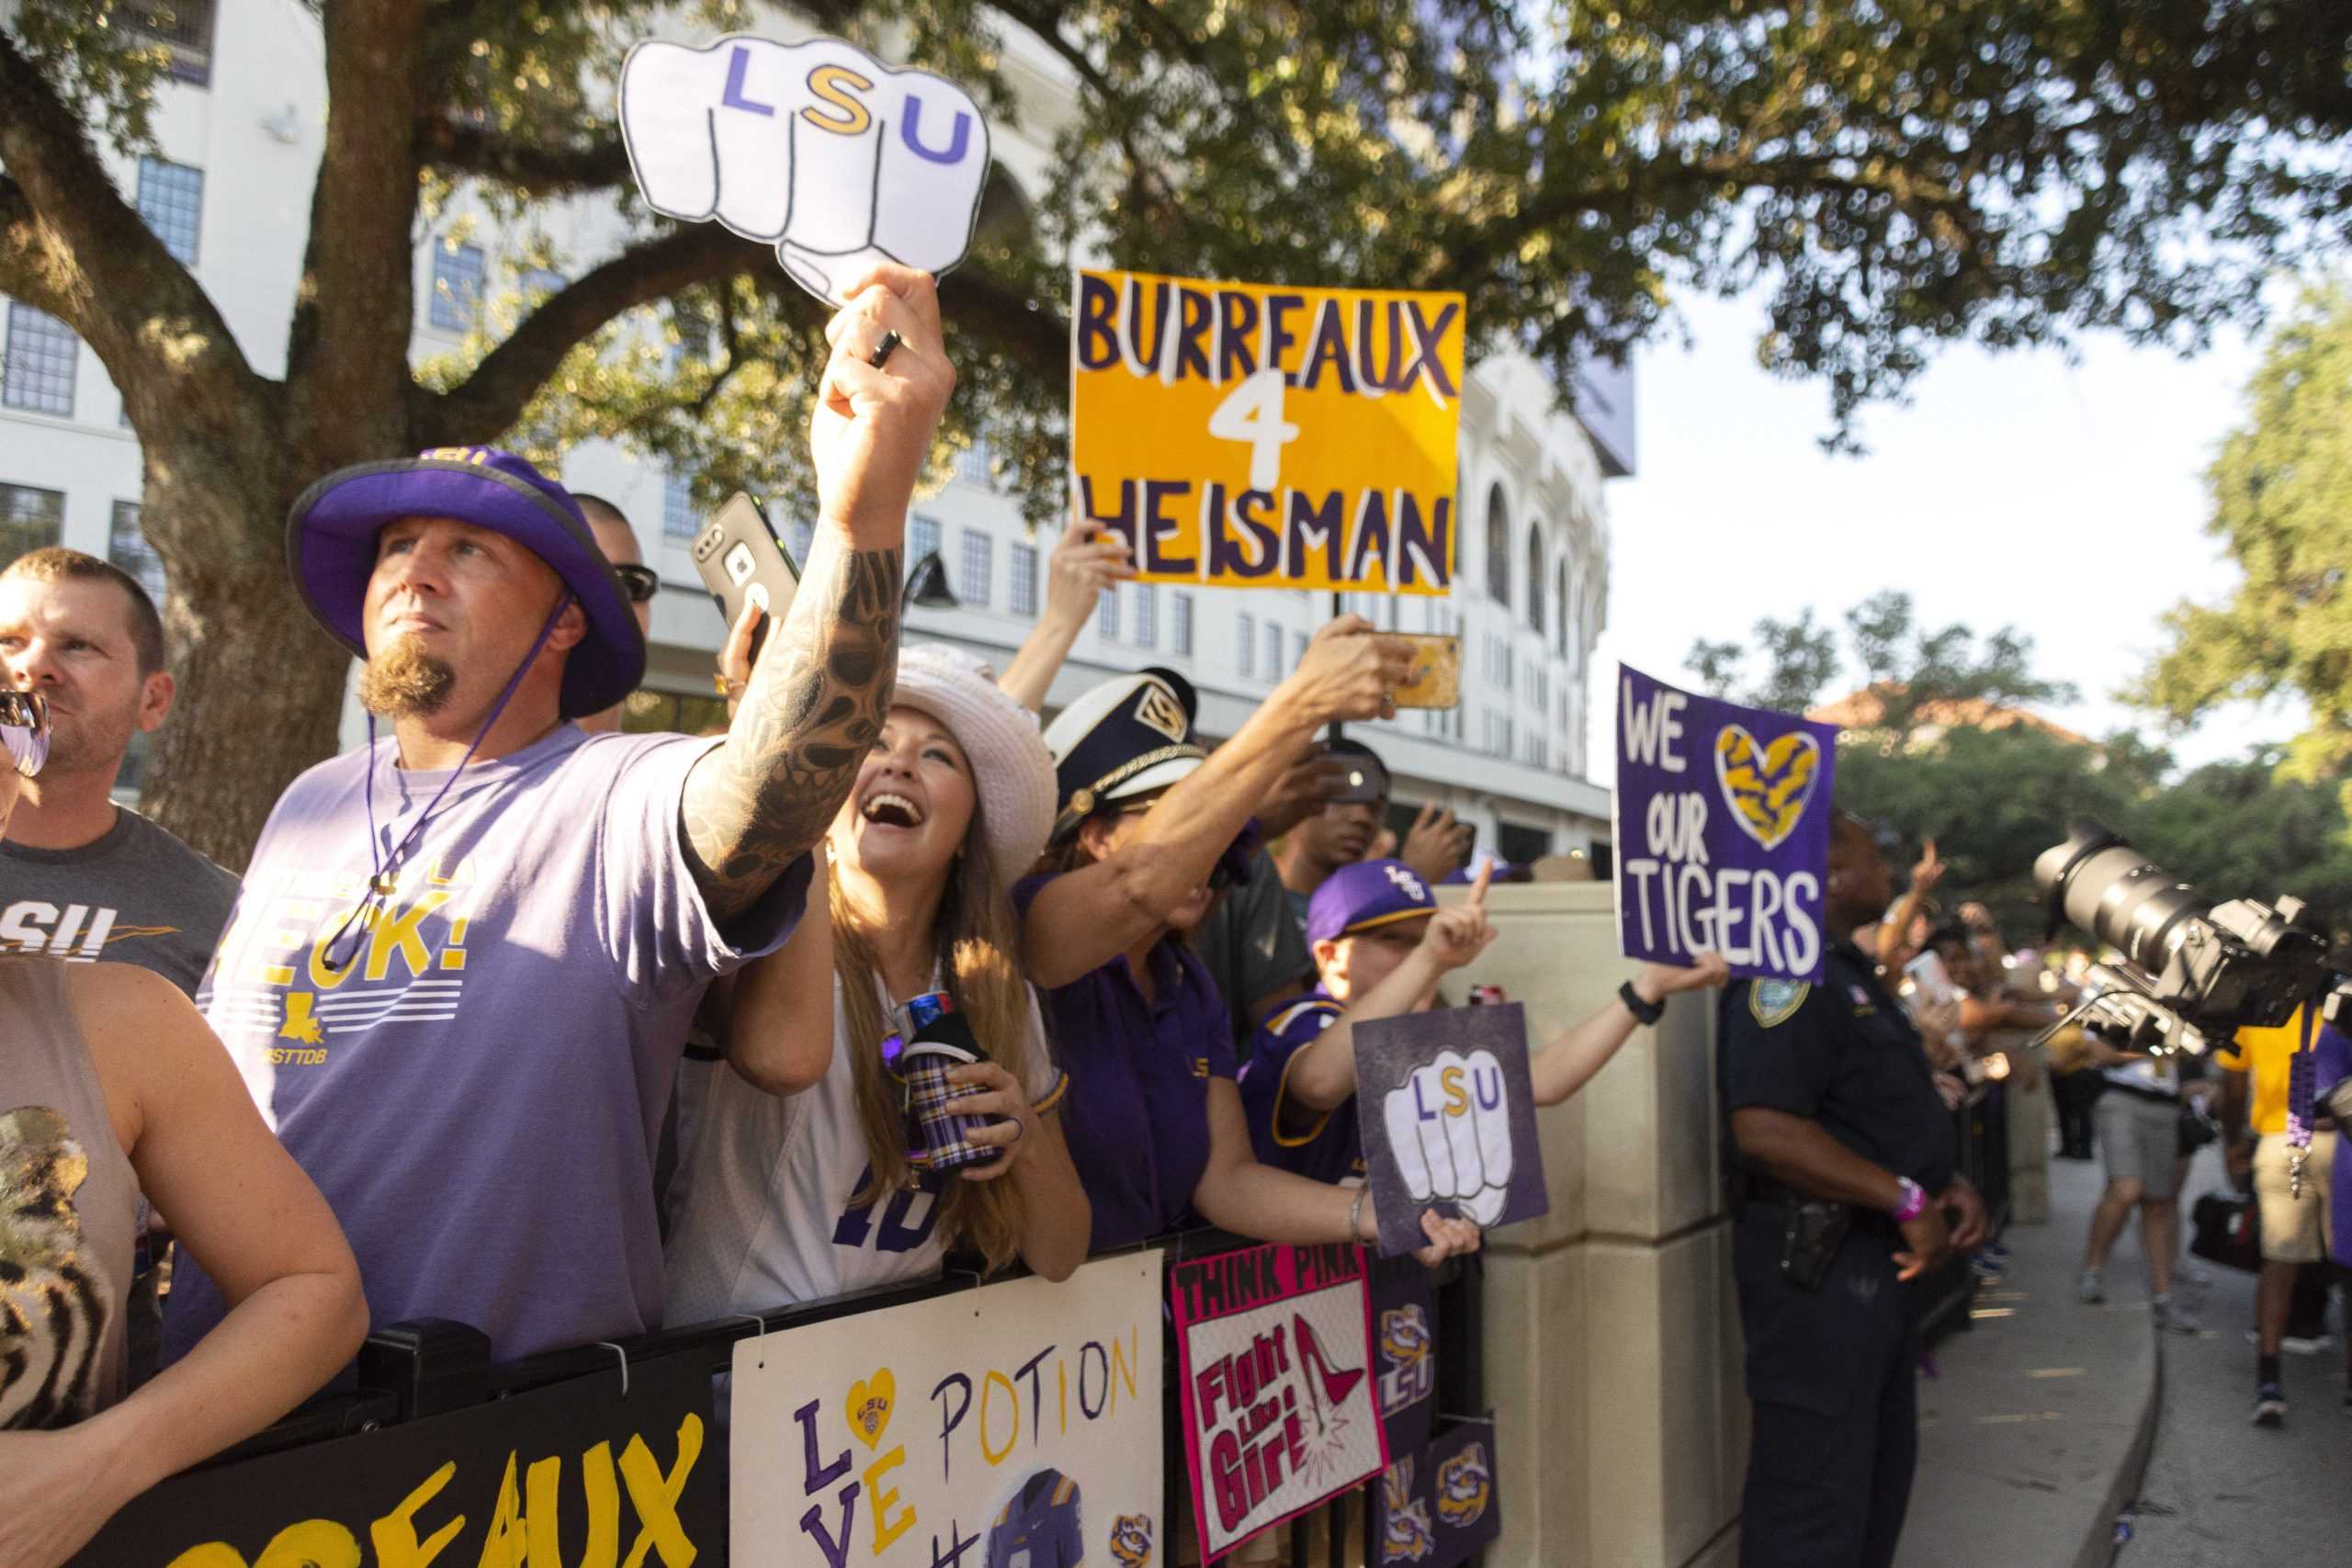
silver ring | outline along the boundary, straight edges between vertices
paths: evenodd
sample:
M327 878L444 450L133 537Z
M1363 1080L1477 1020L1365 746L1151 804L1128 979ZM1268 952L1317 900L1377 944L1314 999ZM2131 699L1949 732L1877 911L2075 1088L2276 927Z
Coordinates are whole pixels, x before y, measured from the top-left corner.
M886 330L882 338L868 358L869 367L880 369L903 341L900 335L894 330Z

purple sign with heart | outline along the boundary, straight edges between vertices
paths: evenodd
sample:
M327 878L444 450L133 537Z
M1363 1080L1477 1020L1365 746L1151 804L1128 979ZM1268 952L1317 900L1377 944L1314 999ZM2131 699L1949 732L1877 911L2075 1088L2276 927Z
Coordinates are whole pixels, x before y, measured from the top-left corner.
M1702 949L1721 952L1735 976L1818 981L1823 955L1823 914L1837 731L1834 727L1680 691L1620 664L1615 803L1615 886L1622 950L1628 957L1686 964Z

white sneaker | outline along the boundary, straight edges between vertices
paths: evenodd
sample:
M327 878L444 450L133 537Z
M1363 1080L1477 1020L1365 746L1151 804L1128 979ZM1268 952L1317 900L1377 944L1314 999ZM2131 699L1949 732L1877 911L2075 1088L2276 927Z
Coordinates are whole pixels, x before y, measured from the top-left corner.
M2078 1276L2076 1290L2077 1301L2085 1304L2099 1304L2105 1302L2102 1278L2098 1270L2085 1269Z

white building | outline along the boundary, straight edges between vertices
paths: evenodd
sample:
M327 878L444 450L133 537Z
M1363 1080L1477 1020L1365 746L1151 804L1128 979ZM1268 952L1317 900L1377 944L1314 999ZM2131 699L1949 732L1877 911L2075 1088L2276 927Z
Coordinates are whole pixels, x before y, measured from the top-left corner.
M1631 382L1601 376L1577 392L1578 419L1558 412L1553 385L1530 360L1509 355L1477 365L1467 378L1461 411L1459 567L1450 600L1357 597L1352 606L1399 630L1452 632L1463 637L1464 703L1452 713L1410 713L1355 730L1386 756L1405 803L1438 798L1477 827L1479 842L1516 860L1607 842L1608 794L1587 777L1586 665L1607 613L1609 533L1602 479L1631 471ZM257 371L279 375L324 119L323 59L316 17L298 0L174 0L175 79L161 88L153 121L162 156L114 162L120 186L211 293ZM0 324L0 560L53 541L114 558L159 585L162 572L139 536L140 453L103 367L60 323L12 299ZM1203 728L1227 735L1298 658L1310 631L1330 613L1329 594L1132 585L1107 598L1053 691L1057 704L1106 675L1159 663L1184 672L1203 693ZM711 661L723 631L684 548L698 524L679 480L613 446L594 443L567 454L562 477L624 507L666 584L656 606L652 666L633 719L699 725L707 720ZM961 607L910 614L912 635L955 639L1002 662L1033 624L1052 534L1032 538L977 461L915 508L908 559L939 549ZM514 276L519 244L460 199L416 238L416 360L453 351L484 297ZM1076 101L1068 68L1008 28L1007 73L1027 106L1022 130L995 128L996 160L1027 193L1046 178L1055 123ZM622 241L621 222L606 207L578 202L535 215L571 268L592 264Z

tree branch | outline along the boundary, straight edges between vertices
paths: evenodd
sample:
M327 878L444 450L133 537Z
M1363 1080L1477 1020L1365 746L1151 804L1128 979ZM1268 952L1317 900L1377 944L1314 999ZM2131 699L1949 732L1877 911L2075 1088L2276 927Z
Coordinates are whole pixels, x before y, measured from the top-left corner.
M450 174L470 175L499 182L542 199L616 186L630 174L625 144L616 137L566 146L550 146L523 141L435 112L418 118L415 134L422 164Z
M413 321L414 218L418 200L415 80L424 0L339 0L322 14L329 108L324 148L314 189L303 271L289 339L287 379L297 443L306 445L328 429L347 433L342 444L357 447L410 446L397 423L401 410L384 406L380 389L405 381ZM389 450L320 451L325 460L353 461L390 454ZM359 410L381 410L375 418L353 416Z
M6 31L0 31L0 163L8 172L0 178L0 287L60 318L90 344L139 415L142 400L184 397L195 387L215 397L236 397L255 391L259 384L209 296L121 197L79 118Z
M678 228L631 247L580 276L539 305L463 382L443 393L415 387L410 397L411 437L420 446L486 441L509 429L573 348L626 311L666 299L687 288L749 274L816 310L776 265L772 246L737 237L715 223ZM1068 321L1057 310L1037 307L1026 293L967 263L942 281L943 306L961 330L973 332L998 344L1032 372L1050 381L1067 375Z

